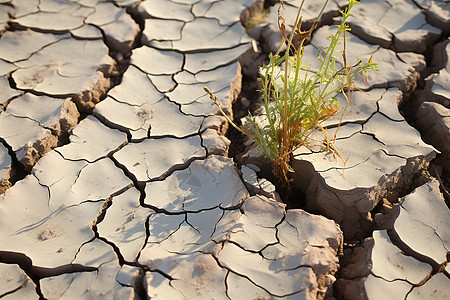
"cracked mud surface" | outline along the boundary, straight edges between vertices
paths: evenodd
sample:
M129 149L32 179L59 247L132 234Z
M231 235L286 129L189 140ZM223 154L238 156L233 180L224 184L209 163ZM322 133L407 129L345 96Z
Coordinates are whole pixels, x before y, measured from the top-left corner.
M202 89L205 85L217 95L223 109L231 115L234 103L246 103L239 95L252 74L252 66L271 50L276 49L281 41L276 24L276 7L271 8L267 21L257 26L247 35L241 21L263 6L263 1L245 0L76 0L2 0L0 4L0 299L372 299L449 299L450 270L448 264L450 249L448 182L450 151L449 41L450 5L447 1L413 1L407 0L365 1L353 12L357 16L350 24L353 36L347 42L349 65L372 56L382 71L370 74L368 81L356 77L353 103L344 115L331 118L324 124L332 136L340 122L335 145L347 160L345 172L339 159L326 152L321 133L313 133L314 143L293 153L295 190L307 198L303 208L287 209L270 180L260 177L267 173L265 162L252 156L252 150L228 159L230 141L226 136L228 124ZM329 3L322 22L304 52L314 61L345 1L338 0ZM304 23L312 22L322 2L309 0L305 8ZM286 19L295 14L298 1L286 1Z

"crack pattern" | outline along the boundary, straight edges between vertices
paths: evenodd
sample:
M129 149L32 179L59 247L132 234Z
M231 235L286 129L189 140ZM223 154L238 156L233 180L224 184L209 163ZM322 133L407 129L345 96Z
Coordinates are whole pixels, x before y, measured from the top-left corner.
M349 42L349 59L374 57L385 74L375 74L366 82L359 78L354 83L363 90L355 92L350 113L344 115L335 145L348 157L348 169L343 176L334 158L324 154L320 135L314 134L314 147L296 152L294 166L308 176L307 197L318 201L311 207L317 211L328 205L331 209L317 216L300 209L287 210L270 181L257 178L258 166L249 164L241 170L227 157L230 141L224 136L228 125L203 90L205 84L217 95L224 111L232 117L232 106L241 91L244 55L259 49L245 32L239 15L256 7L253 0L76 0L0 1L0 221L0 288L0 298L82 299L143 298L168 299L324 299L332 297L344 237L338 222L349 237L367 233L374 209L384 196L389 198L392 213L399 212L388 231L375 231L364 249L372 251L372 268L353 282L370 298L381 285L385 293L395 285L402 300L422 297L448 281L448 233L445 221L428 224L426 219L418 222L434 229L434 234L426 237L442 243L430 253L408 237L411 232L399 230L409 226L413 208L404 209L417 195L409 194L400 206L392 207L398 188L409 185L413 177L425 169L435 153L434 148L423 143L415 130L409 126L397 108L405 95L413 90L426 66L427 47L442 37L441 21L431 22L434 9L419 1L368 1L359 8L381 12L365 16L363 24L351 23L354 35ZM346 3L332 0L304 55L315 55L332 31L333 18ZM280 40L273 29L275 9L271 9L268 22L250 33L264 50L276 47ZM447 99L445 76L444 71L427 79L432 95ZM304 22L309 23L320 8L315 1L307 1ZM286 20L295 11L296 1L286 1ZM338 127L339 119L330 119L326 125L329 129ZM18 162L23 166L23 177L18 176ZM398 241L387 235L395 229ZM448 211L441 207L443 221ZM369 168L374 174L361 176Z

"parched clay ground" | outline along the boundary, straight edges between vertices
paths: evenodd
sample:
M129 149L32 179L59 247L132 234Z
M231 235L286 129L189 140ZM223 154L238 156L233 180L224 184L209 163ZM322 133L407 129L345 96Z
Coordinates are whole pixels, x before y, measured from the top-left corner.
M240 137L226 138L228 123L204 92L204 85L215 93L226 113L238 116L248 108L255 110L256 67L280 45L275 1L231 0L0 0L0 299L438 299L450 299L450 219L448 190L450 174L450 2L443 0L366 0L355 8L347 48L349 65L373 56L381 72L371 72L367 81L356 77L353 104L324 124L332 137L337 130L335 146L346 160L345 172L340 159L325 149L321 132L313 133L310 145L297 150L293 155L294 181L288 209L271 183L266 161L254 157L253 143ZM304 60L313 67L319 50L325 46L346 0L330 1L320 25L306 47ZM303 20L307 26L317 14L323 1L307 0ZM266 20L246 33L243 26L264 7L270 10ZM285 20L292 20L300 1L285 1Z

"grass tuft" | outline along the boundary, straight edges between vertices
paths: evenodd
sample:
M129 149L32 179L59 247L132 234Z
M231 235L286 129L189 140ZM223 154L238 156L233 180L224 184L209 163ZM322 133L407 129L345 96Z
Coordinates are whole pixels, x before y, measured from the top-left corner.
M243 25L247 34L250 34L251 30L256 26L265 22L266 22L267 19L269 15L269 9L262 9L260 10L255 10L251 16L246 20L245 21Z
M367 76L367 70L378 70L371 57L365 65L360 61L353 66L347 66L345 33L351 30L346 22L352 16L351 9L359 2L355 0L350 0L347 8L341 12L342 20L335 33L329 37L329 46L321 49L317 58L320 66L317 70L303 64L304 41L309 38L316 27L329 0L325 1L321 11L310 29L306 31L301 31L302 20L301 11L305 0L303 0L298 10L293 29L290 35L286 36L286 23L280 12L285 7L282 0L278 9L278 26L283 39L282 45L286 45L286 51L281 55L281 46L275 54L269 54L269 62L260 69L262 87L261 91L264 102L265 114L258 116L248 115L245 119L245 123L239 128L222 110L218 104L217 99L209 89L205 89L222 113L235 128L255 141L258 146L259 154L271 160L273 174L290 189L289 173L294 171L289 164L291 159L292 152L302 146L307 146L310 134L315 130L320 129L325 135L324 141L328 151L334 152L342 161L345 169L345 163L340 153L334 146L335 135L333 139L329 139L326 129L320 124L341 110L336 95L341 93L347 98L347 105L352 102L352 93L355 88L353 78L358 74L362 73ZM344 66L338 70L336 62L339 60L337 47L342 41L343 47L341 54ZM296 45L292 44L296 35Z

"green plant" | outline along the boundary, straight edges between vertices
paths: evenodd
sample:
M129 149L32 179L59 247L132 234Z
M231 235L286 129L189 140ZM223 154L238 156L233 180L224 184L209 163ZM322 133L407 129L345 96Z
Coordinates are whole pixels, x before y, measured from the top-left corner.
M352 92L354 88L353 77L362 72L366 76L369 69L378 70L371 57L365 65L360 61L354 66L347 66L345 32L351 30L345 22L353 15L349 12L358 2L354 0L350 0L347 8L341 12L342 20L334 35L329 36L330 44L319 52L318 60L321 67L314 69L303 64L304 44L305 39L309 38L316 27L329 0L326 0L319 15L309 30L301 31L302 20L301 11L305 0L303 0L298 10L293 29L290 35L286 36L285 21L280 14L280 10L284 5L282 0L278 13L279 29L287 50L281 55L281 46L275 54L270 54L268 63L260 68L265 114L261 116L248 115L243 126L239 127L228 118L220 108L216 98L209 89L205 88L210 97L233 126L256 142L261 155L271 160L273 173L279 179L289 185L288 173L293 171L289 164L292 152L303 145L307 145L309 135L316 129L322 130L326 136L324 140L328 151L332 151L342 159L345 168L345 163L339 152L334 146L334 138L330 141L326 130L320 124L335 114L340 110L336 96L339 92L345 95L347 103L351 102ZM342 57L343 67L337 70L337 62L340 58L334 55L338 52L336 48L342 42L343 46ZM295 46L293 43L295 35L297 39Z
M244 27L247 33L250 33L253 28L258 25L265 22L267 19L269 15L269 10L267 9L264 9L260 10L255 10L252 15L249 16L247 20L244 21Z

